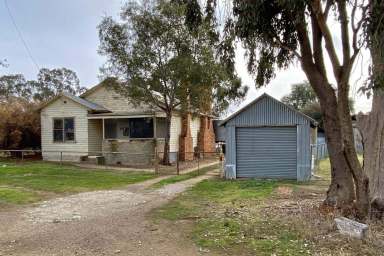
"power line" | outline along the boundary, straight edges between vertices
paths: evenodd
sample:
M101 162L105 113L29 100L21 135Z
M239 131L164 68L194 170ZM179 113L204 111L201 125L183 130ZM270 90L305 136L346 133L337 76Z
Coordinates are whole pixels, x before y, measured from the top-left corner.
M15 30L16 30L19 37L27 52L30 59L37 69L38 73L40 69L40 68L32 54L30 49L27 44L22 34L20 29L19 29L10 9L8 4L7 0L4 0L4 3L6 7L6 9L14 26Z

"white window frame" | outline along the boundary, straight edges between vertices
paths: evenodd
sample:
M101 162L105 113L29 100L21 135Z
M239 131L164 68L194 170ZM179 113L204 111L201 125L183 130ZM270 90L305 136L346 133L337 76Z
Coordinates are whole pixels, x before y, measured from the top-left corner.
M52 137L53 143L76 143L76 124L75 117L53 117L52 120ZM72 140L66 140L65 137L65 119L72 119L73 121L73 127L74 139ZM54 124L55 120L61 120L62 122L62 141L57 141L54 136L55 134L55 130L60 130L54 128Z

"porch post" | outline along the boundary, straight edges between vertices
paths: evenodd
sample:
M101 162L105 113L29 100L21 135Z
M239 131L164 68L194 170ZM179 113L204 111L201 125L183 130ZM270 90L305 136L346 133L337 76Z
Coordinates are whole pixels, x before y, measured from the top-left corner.
M102 118L102 131L103 135L102 136L103 140L105 140L105 120L106 119Z
M156 133L157 127L157 122L156 115L154 115L153 118L153 136L156 140L157 138L157 131Z

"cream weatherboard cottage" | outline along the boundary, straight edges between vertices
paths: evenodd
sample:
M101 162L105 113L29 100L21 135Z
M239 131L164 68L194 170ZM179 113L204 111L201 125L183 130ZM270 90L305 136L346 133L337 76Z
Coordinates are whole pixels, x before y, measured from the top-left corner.
M166 131L165 120L165 113L160 110L152 108L144 104L136 106L130 103L129 99L121 95L106 82L102 82L78 97L64 92L51 99L40 107L41 117L42 153L44 160L55 161L79 161L92 159L96 156L101 156L107 164L148 164L153 158L156 149L161 152L163 148ZM178 111L174 111L171 122L170 142L171 160L175 160L178 153L181 160L189 160L193 158L192 152L198 150L202 152L214 152L214 135L211 117L200 114L182 114ZM115 152L124 152L120 154Z

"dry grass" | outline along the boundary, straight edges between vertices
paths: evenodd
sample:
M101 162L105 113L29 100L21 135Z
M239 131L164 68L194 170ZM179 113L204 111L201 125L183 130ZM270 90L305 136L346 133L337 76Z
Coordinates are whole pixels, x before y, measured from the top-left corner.
M330 181L330 166L328 160L323 160L320 164L316 174L321 177L310 182L302 183L275 181L259 181L251 180L233 181L213 180L202 182L183 195L157 211L156 216L167 220L178 229L183 229L188 226L184 232L188 232L198 246L209 251L209 255L383 255L384 247L384 223L371 223L368 238L364 240L351 239L341 235L337 231L333 219L340 214L335 210L321 206ZM184 225L187 221L191 225Z

